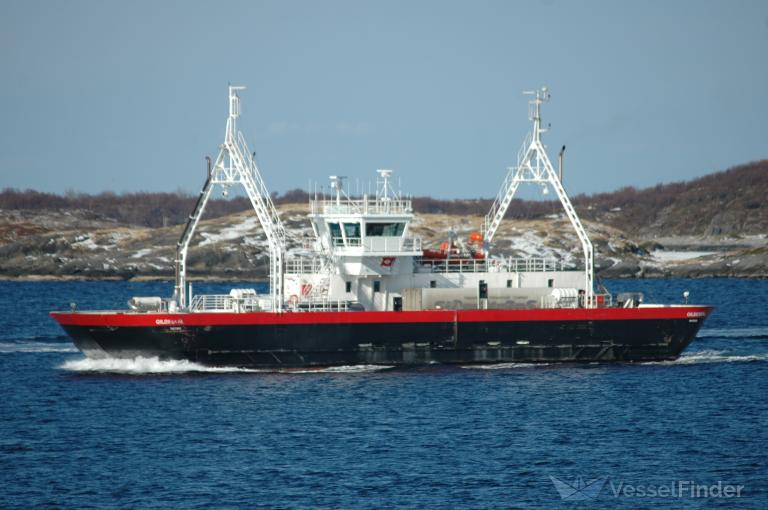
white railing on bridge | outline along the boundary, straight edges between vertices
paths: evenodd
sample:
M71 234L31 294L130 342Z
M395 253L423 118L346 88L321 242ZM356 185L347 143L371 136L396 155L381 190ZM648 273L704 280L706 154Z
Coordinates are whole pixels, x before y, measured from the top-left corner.
M391 236L384 237L372 236L363 238L357 237L347 237L345 246L343 237L336 237L332 238L332 244L335 250L339 250L343 251L346 248L362 248L365 253L393 253L422 254L422 242L421 238L407 238Z
M421 242L421 238L384 237L365 237L362 243L364 250L368 252L422 252Z
M346 199L342 200L328 199L319 199L317 200L310 200L310 210L311 214L365 214L378 215L401 214L412 214L412 202L408 199Z

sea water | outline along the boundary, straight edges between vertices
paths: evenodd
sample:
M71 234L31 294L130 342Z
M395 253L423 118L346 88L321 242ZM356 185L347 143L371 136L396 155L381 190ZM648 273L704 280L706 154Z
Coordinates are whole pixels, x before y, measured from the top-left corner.
M0 508L696 508L705 507L768 508L768 281L723 279L606 281L611 291L642 290L648 302L682 302L682 291L689 290L691 303L713 304L718 307L680 360L660 363L564 365L501 364L478 368L435 366L396 370L361 366L291 372L206 367L187 361L84 359L47 313L56 309L122 308L133 295L168 295L170 283L90 282L40 283L0 282ZM199 284L195 292L225 292L232 284Z

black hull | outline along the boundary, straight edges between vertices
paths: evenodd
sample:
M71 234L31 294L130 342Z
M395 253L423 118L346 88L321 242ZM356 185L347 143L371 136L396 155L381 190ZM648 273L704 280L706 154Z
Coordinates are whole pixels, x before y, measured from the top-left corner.
M632 362L676 359L695 337L703 320L661 318L637 320L589 320L488 322L322 323L195 326L171 327L129 327L61 324L79 349L90 357L134 358L138 356L188 360L206 365L263 368L288 368L367 364L397 366L437 363L446 364L539 363L570 362Z

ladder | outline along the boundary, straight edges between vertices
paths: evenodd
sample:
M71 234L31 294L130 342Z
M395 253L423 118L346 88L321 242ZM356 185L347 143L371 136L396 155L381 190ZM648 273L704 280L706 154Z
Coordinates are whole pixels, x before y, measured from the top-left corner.
M564 209L566 214L580 241L585 260L585 295L584 306L590 308L595 306L593 285L594 277L594 255L593 246L560 180L551 163L541 139L541 134L547 130L541 128L541 104L549 99L547 88L524 93L535 96L530 102L533 131L527 136L518 153L518 161L517 166L510 168L483 224L483 236L486 246L490 244L497 231L520 184L525 183L541 184L545 190L547 185L551 185Z

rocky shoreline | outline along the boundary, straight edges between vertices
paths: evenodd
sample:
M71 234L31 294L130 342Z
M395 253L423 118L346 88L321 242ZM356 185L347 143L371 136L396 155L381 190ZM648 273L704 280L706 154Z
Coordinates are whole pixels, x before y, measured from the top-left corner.
M168 281L173 279L174 250L183 226L148 228L122 224L86 211L14 211L0 211L0 280L47 281L101 280ZM768 278L768 240L765 235L737 236L691 236L636 238L615 227L588 220L585 225L594 244L596 273L601 278L727 277ZM255 216L247 211L201 221L189 254L188 273L191 281L265 281L267 276L266 244ZM503 223L492 245L494 257L553 258L573 268L582 266L577 239L563 215L553 214L546 218L531 220L508 220ZM412 225L412 234L422 238L425 247L437 247L453 230L461 239L480 226L481 217L444 214L418 214ZM281 215L292 238L288 243L288 257L304 252L303 243L313 235L306 217L307 207L303 204L289 204L281 208Z

